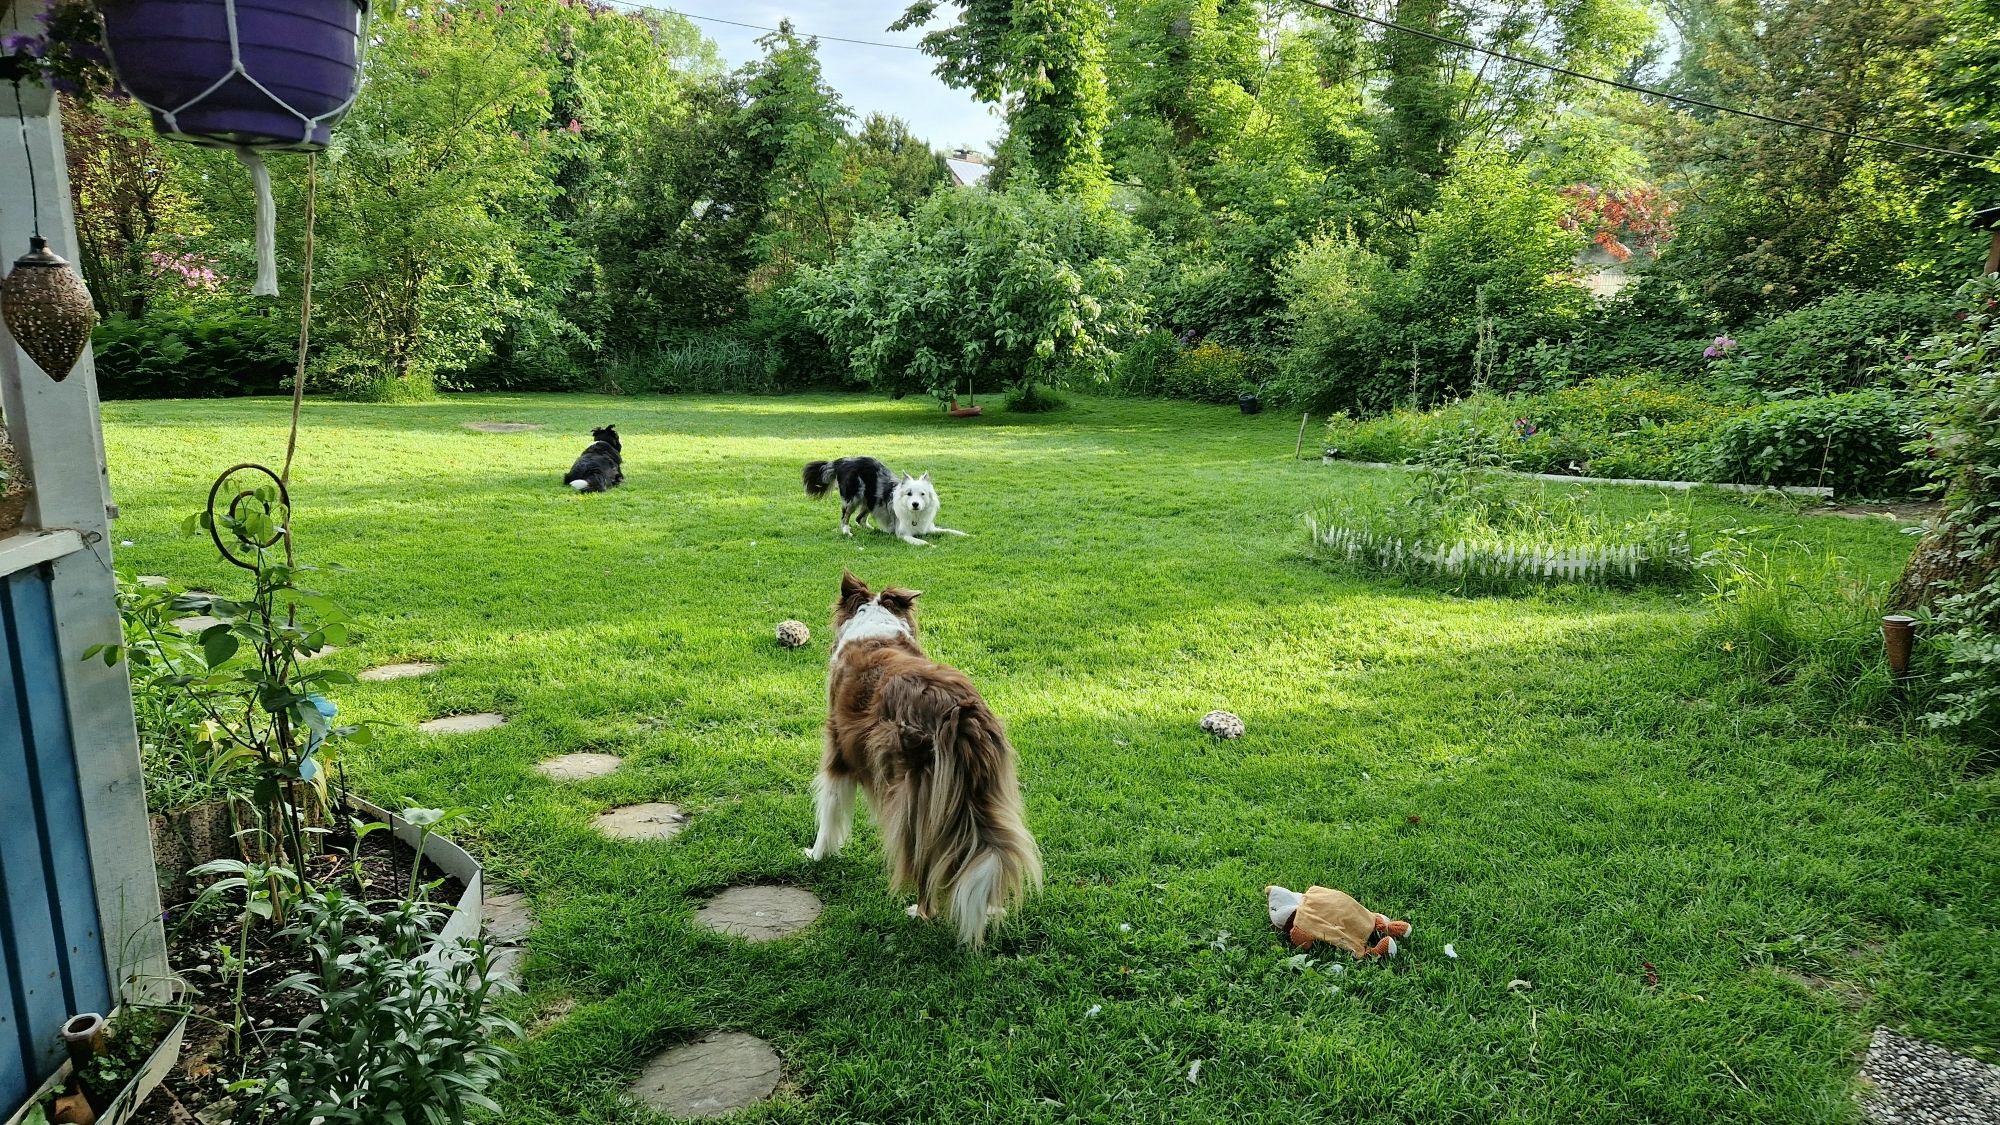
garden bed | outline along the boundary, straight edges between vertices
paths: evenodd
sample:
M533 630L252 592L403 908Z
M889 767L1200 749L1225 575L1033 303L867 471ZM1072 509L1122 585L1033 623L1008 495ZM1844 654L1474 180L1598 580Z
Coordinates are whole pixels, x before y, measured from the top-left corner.
M240 1078L243 1059L228 1060L236 981L226 968L238 945L240 910L231 905L201 903L191 894L167 905L169 964L186 980L194 1017L177 1062L131 1120L137 1125L183 1125L231 1099L229 1085ZM321 888L338 890L363 903L378 920L408 891L418 836L418 828L368 802L350 796L348 806L360 820L390 824L392 831L373 831L357 837L344 814L326 836L312 873ZM284 980L314 967L306 948L281 936L277 924L252 927L247 946L249 967L242 986L245 1057L268 1050L315 1011L312 996L283 986ZM482 920L482 875L478 862L451 841L434 835L424 839L425 865L420 880L431 885L430 900L452 906L437 934L445 942L477 936ZM226 1111L199 1118L204 1122L227 1121Z

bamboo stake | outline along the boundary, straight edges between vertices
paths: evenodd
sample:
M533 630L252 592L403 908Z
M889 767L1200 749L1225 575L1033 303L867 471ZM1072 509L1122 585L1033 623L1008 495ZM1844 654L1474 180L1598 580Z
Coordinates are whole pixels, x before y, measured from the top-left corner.
M1294 460L1298 460L1302 450L1303 436L1309 417L1309 412L1303 414L1297 440L1295 443Z

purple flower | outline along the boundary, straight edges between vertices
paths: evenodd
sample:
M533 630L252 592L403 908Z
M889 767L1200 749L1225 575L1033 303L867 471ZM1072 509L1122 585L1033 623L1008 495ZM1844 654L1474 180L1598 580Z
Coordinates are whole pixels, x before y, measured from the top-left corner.
M17 31L11 31L0 35L0 54L21 56L37 59L45 58L48 44L46 37Z
M1703 352L1703 357L1711 360L1722 358L1737 346L1737 341L1725 335L1716 336L1711 344Z

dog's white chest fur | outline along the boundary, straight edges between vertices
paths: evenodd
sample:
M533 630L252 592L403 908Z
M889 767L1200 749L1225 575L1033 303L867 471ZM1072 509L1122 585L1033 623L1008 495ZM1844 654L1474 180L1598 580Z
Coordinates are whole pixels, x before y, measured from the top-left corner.
M831 655L831 662L837 662L847 644L854 641L884 639L910 636L909 627L905 622L875 600L861 607L842 627Z

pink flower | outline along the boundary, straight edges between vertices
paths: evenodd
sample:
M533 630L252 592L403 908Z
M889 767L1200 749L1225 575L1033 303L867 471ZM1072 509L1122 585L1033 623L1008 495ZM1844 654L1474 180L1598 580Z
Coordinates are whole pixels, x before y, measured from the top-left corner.
M1703 354L1705 358L1713 360L1724 357L1737 346L1737 342L1725 334L1715 337L1711 345L1704 350Z
M582 125L578 119L572 118L568 123L567 128L570 133L574 135L579 135L582 131Z

